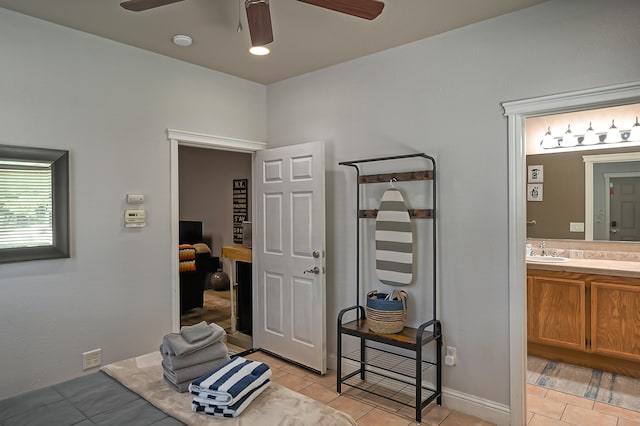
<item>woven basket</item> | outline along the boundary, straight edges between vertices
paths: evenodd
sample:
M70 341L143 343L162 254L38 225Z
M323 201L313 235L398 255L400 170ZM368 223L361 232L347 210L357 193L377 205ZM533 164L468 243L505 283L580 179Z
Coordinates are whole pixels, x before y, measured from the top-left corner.
M403 330L407 312L406 305L407 294L404 290L400 290L397 297L393 300L384 300L387 294L378 292L377 290L372 290L367 295L367 302L366 311L369 328L372 332L384 334L392 334L401 332Z

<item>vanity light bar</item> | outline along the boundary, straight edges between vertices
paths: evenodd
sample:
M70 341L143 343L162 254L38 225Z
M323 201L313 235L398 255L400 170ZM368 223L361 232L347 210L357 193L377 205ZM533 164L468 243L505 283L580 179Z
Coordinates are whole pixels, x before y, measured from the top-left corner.
M609 144L625 142L640 142L640 124L637 116L636 121L632 128L627 130L618 130L613 120L610 128L605 132L595 132L590 123L587 132L592 132L591 140L587 140L588 133L578 135L571 132L570 124L567 130L564 134L569 136L552 136L549 127L539 145L544 149L550 149L563 148L577 146L590 146L604 144Z

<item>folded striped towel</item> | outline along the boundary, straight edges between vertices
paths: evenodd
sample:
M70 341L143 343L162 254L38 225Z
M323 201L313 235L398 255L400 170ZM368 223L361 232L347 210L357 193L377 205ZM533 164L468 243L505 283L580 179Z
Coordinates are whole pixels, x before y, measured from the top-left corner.
M266 380L259 386L248 393L234 404L227 406L221 406L208 404L206 400L196 397L192 403L192 410L194 411L221 417L237 417L245 410L254 399L258 396L269 386L271 380Z
M211 405L229 406L233 405L239 401L246 395L263 384L270 377L272 373L268 365L261 362L248 360L242 357L237 356L210 374L206 375L194 380L189 387L189 391L194 395L199 398L205 399Z

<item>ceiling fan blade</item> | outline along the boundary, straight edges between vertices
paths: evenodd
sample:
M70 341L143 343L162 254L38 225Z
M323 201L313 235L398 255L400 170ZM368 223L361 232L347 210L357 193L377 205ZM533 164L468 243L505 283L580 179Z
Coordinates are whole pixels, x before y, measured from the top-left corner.
M135 11L142 11L169 4L182 1L184 0L129 0L121 3L120 2L120 6L128 10Z
M269 6L268 0L246 0L245 5L247 15L247 19L251 40L252 46L264 46L274 41Z
M365 19L372 20L381 14L384 7L384 3L376 0L299 0L299 1L335 11L358 17Z

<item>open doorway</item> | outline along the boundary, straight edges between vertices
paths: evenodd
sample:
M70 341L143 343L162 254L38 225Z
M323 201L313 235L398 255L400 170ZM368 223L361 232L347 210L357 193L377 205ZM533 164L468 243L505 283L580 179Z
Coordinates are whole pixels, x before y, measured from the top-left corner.
M177 148L177 217L173 217L178 229L178 256L181 261L178 273L177 287L179 306L178 326L192 325L201 321L214 322L227 331L227 342L244 349L252 348L251 325L247 320L251 321L251 303L246 301L252 294L240 291L240 286L251 288L251 273L238 274L239 270L246 271L246 265L225 261L224 250L230 247L243 247L242 233L238 234L237 195L238 191L235 187L238 181L243 181L244 213L239 225L251 219L251 205L252 153L216 149L208 146L191 146L179 144ZM188 261L186 254L192 251L194 260L188 271L183 270L183 261ZM238 323L245 324L247 329L240 331L234 326Z
M640 102L640 83L635 82L600 88L503 103L505 114L508 118L509 164L509 260L510 374L510 402L512 423L526 424L527 420L526 389L527 353L527 299L525 250L527 221L527 180L525 120L532 117L615 106Z

